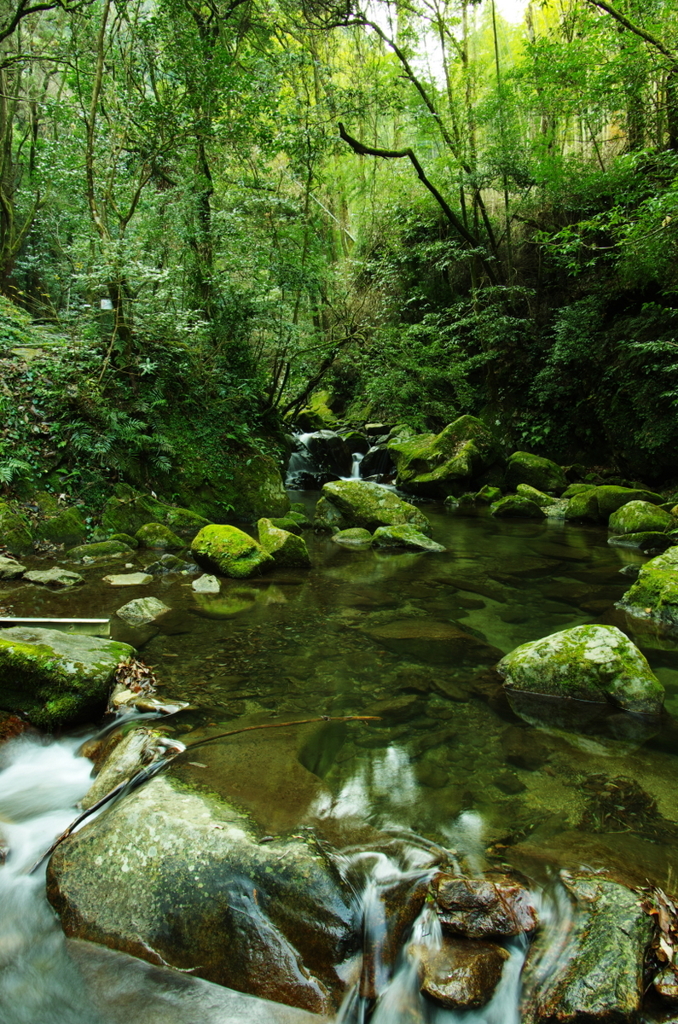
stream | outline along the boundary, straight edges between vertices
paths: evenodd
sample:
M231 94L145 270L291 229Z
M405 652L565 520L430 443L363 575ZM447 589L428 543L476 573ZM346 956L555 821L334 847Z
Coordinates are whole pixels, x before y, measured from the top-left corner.
M550 520L535 522L454 516L434 502L423 507L446 554L343 550L326 535L307 534L312 570L279 570L254 581L225 580L220 594L196 595L186 575L163 575L144 588L113 589L102 578L125 563L119 559L77 568L87 579L78 589L59 593L18 581L1 584L0 606L11 615L106 617L141 593L159 598L173 610L140 655L156 672L160 696L190 701L191 709L164 723L177 739L239 725L312 716L379 715L378 723L340 725L319 744L309 743L298 755L309 786L285 795L263 778L263 769L275 780L276 761L262 766L262 779L247 778L251 767L230 759L220 790L245 806L265 827L281 832L321 821L329 835L346 836L345 824L356 819L408 839L413 852L437 843L475 873L502 866L524 873L539 891L547 891L559 871L580 866L618 868L628 883L674 889L678 862L678 789L677 782L678 650L650 633L637 634L614 605L631 583L621 568L646 561L638 552L607 546L607 531ZM90 785L90 764L74 755L83 735L44 742L24 737L0 748L0 834L12 851L0 873L0 1008L1 1024L135 1024L156 1019L140 994L149 983L150 965L113 967L107 958L85 970L43 898L44 872L29 877L24 871L75 816L74 806ZM552 632L591 622L618 625L639 645L666 689L666 718L660 725L592 709L576 721L519 717L510 709L493 668L500 654ZM441 1010L426 1018L438 1024L517 1024L518 978L524 950L514 948L493 1001L482 1011L463 1015ZM413 966L404 951L401 966L384 984L371 1024L398 1024L423 1019L413 1001ZM221 1009L209 983L195 982L205 1003L197 1021L302 1021L305 1015L275 1016ZM139 973L127 993L93 1011L92 979ZM385 862L376 855L361 894L365 908L381 877L419 868ZM354 993L339 1013L340 1024L362 1024L366 1013ZM436 944L435 928L424 918L415 924L410 942ZM164 1020L194 1024L179 1000ZM129 559L136 570L158 556L139 551ZM301 491L290 496L312 507L317 495ZM49 567L54 559L24 559L32 567Z

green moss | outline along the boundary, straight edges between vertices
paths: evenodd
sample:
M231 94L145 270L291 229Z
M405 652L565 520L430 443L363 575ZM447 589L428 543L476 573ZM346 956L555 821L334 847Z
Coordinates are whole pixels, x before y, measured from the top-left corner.
M542 508L552 506L558 503L558 499L554 498L543 492L528 484L520 483L517 488L517 492L518 496L525 498L533 502Z
M184 542L168 527L163 524L154 522L145 524L136 532L135 537L138 543L139 547L150 549L156 548L169 551L177 551L182 550L185 546Z
M477 503L489 505L500 500L502 496L501 488L488 485L484 485L474 496L475 500Z
M19 556L33 552L33 538L27 520L7 502L0 502L0 546L4 546L11 554Z
M567 480L561 467L550 460L526 452L520 451L511 455L506 466L505 485L507 490L516 490L519 484L527 484L539 491L560 495L567 488Z
M628 502L639 500L657 504L661 503L661 497L653 492L645 490L627 488L620 486L606 485L591 488L574 495L570 500L565 513L565 519L588 522L607 522L610 516Z
M650 618L672 634L678 634L678 547L674 546L649 561L641 568L637 579L619 602L619 606L634 616L641 618Z
M446 550L444 546L433 541L410 524L402 524L404 525L386 526L378 528L374 533L372 540L375 547L389 548L393 547L425 552L442 552Z
M347 480L327 483L322 490L322 497L335 508L332 514L325 504L320 510L320 501L316 513L316 522L320 519L320 511L330 527L335 526L341 529L352 527L362 527L372 532L380 526L391 525L411 524L427 536L431 535L431 524L425 515L413 505L404 501L391 491L369 481Z
M213 572L234 578L245 578L269 571L275 564L272 556L261 547L253 538L233 526L223 525L210 525L202 529L191 543L191 550L196 561L202 566Z
M371 546L372 540L372 535L368 530L361 528L352 528L339 531L332 536L332 541L340 545L350 547L359 547L363 548Z
M615 534L626 534L646 532L662 532L676 523L671 515L654 504L640 500L632 500L622 506L609 517L609 529Z
M118 554L132 553L132 548L125 543L119 540L109 540L90 544L80 545L69 549L68 554L73 559L105 557Z
M290 568L294 567L307 568L311 565L309 554L305 542L301 537L275 526L272 520L261 518L257 524L260 544L273 558L278 565Z
M81 513L75 508L59 510L55 515L39 524L36 533L38 539L57 545L63 544L68 548L81 543L85 540L87 533L87 528Z
M108 541L118 541L126 545L131 549L136 549L139 545L136 537L130 535L125 533L118 534L115 534L108 538Z
M302 532L302 528L296 518L293 518L288 512L287 516L279 518L271 518L267 519L274 527L300 536Z
M522 518L541 519L545 518L545 514L542 508L533 501L527 498L516 495L509 495L490 505L490 514L495 517L500 518L512 517L513 518Z
M502 462L501 448L497 440L482 421L467 414L448 425L439 435L428 434L416 436L410 439L390 442L387 447L396 464L398 486L411 493L440 498L462 491L473 478Z

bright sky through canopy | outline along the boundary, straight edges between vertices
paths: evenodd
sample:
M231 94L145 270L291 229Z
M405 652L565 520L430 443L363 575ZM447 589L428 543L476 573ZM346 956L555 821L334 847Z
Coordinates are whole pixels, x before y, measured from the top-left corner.
M513 24L518 24L522 22L527 4L527 0L496 0L497 11L509 22Z

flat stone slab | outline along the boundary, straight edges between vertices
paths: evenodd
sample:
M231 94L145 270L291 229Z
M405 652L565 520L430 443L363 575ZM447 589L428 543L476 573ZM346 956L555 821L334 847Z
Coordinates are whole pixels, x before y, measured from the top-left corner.
M25 573L24 579L36 584L66 588L74 586L84 582L84 577L80 574L54 567L48 570L32 570Z
M147 573L138 572L127 574L115 574L104 577L104 581L114 586L137 586L147 584L153 580L153 576Z
M157 598L151 596L132 600L117 610L117 616L130 626L141 626L155 622L158 618L169 612L170 608Z

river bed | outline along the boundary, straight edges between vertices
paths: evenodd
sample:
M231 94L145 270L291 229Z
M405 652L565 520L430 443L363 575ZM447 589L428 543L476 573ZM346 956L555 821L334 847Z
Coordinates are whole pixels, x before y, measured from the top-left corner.
M281 833L309 822L322 824L328 836L347 840L345 823L359 820L381 830L410 836L414 845L440 844L478 872L505 864L541 884L559 870L585 866L618 870L627 883L675 888L677 873L678 801L675 712L678 717L678 651L650 634L637 635L614 605L631 583L621 567L646 560L636 552L608 546L606 531L549 520L537 522L454 516L435 504L423 506L445 555L342 550L328 536L306 533L313 569L276 571L256 581L224 581L220 595L194 595L190 576L164 575L143 588L113 588L101 579L121 570L121 559L76 568L87 578L83 587L58 593L24 583L2 584L0 605L12 615L105 617L139 594L154 594L173 609L164 630L148 642L140 656L155 669L161 695L190 701L193 708L171 721L173 735L185 739L242 725L319 716L380 715L380 722L339 725L298 753L299 784L282 786L290 746L272 743L255 779L250 760L227 757L220 791L246 806L264 827ZM618 624L640 646L667 691L667 718L659 725L621 714L587 714L584 721L519 717L509 707L493 667L498 657L524 642L583 623ZM156 556L140 552L127 559L137 569ZM209 747L192 773L210 771ZM31 567L46 567L54 561L30 559ZM8 937L0 935L0 948L12 948Z

